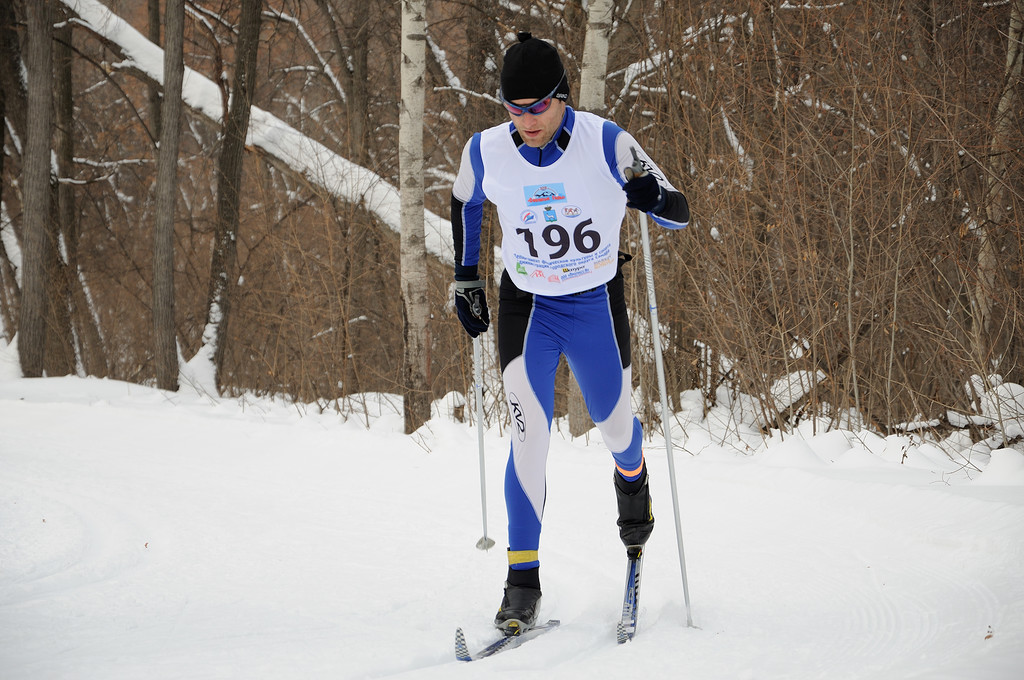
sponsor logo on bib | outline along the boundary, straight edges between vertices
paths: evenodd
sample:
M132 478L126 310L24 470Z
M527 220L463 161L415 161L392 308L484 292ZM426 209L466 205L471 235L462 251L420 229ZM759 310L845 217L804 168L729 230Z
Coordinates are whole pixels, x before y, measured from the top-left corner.
M553 203L566 202L567 199L563 183L551 183L547 184L524 186L524 195L528 206L535 206Z

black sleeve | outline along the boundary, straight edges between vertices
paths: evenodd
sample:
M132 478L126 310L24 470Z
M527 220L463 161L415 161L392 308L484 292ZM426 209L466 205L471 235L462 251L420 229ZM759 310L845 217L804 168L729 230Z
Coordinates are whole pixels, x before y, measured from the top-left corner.
M688 225L690 218L690 213L687 199L680 191L666 190L666 203L664 207L657 215L660 218L684 226Z

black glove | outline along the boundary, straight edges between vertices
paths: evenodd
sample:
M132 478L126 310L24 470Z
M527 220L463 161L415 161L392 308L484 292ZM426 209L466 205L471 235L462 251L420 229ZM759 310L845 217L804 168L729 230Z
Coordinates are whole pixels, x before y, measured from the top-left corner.
M478 280L455 282L455 308L460 321L469 335L474 338L487 330L490 322L483 281Z
M664 191L653 175L649 173L645 173L626 182L623 187L627 197L627 207L633 208L642 212L658 214L665 206L666 200Z

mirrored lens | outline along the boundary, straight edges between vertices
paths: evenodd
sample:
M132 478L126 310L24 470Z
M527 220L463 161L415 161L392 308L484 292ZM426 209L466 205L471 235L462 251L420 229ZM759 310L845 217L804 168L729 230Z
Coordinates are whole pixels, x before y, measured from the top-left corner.
M507 101L503 102L507 110L514 115L521 116L524 112L528 112L534 115L538 115L547 110L550 106L552 101L552 97L548 97L525 107L515 106Z

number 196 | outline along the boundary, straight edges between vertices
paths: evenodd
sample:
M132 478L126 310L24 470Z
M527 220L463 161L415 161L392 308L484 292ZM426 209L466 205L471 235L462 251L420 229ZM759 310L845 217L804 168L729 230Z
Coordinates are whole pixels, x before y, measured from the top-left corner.
M599 232L595 230L586 228L593 223L593 219L586 219L577 225L571 236L565 227L555 223L547 225L541 233L544 242L554 250L547 255L547 259L554 260L559 259L565 256L573 245L579 253L585 254L593 252L599 248L601 240ZM539 257L534 238L534 232L528 229L522 228L515 232L522 236L529 250L532 257Z

